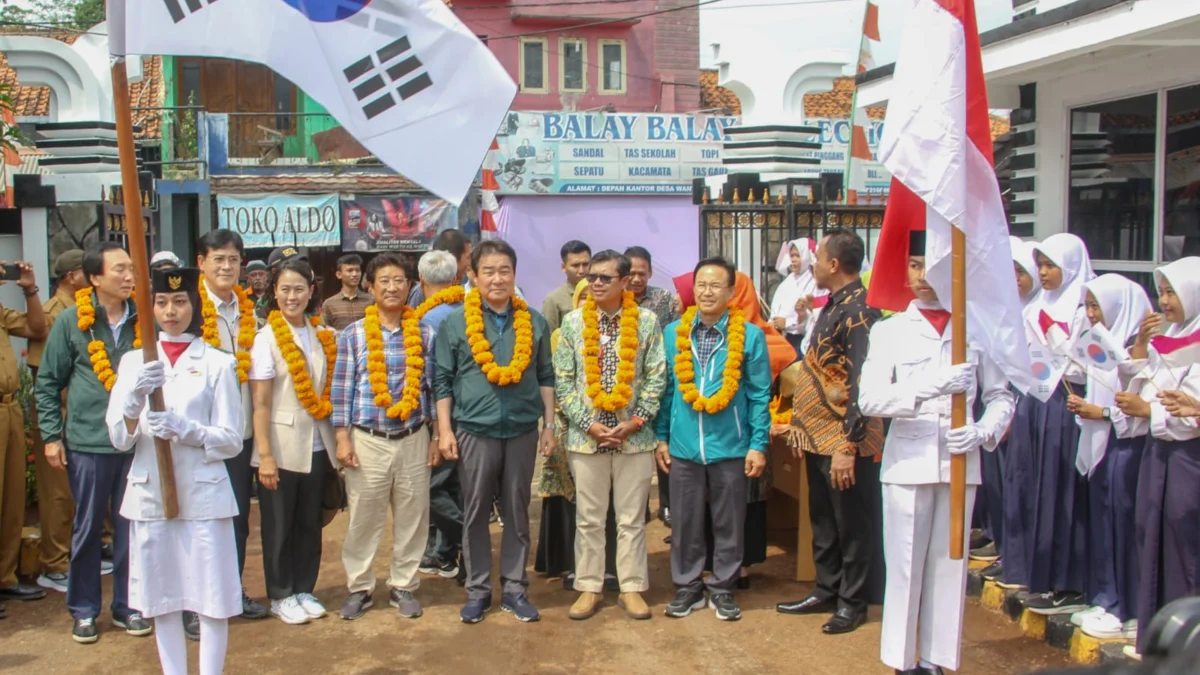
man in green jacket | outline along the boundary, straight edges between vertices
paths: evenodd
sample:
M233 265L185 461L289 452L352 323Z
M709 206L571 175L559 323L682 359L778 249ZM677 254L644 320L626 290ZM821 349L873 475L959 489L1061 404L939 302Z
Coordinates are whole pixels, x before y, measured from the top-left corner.
M463 308L448 315L438 329L435 346L435 395L437 403L439 449L446 460L459 460L464 516L463 556L466 568L468 600L459 616L464 623L478 623L491 606L491 542L488 524L493 499L498 495L504 528L500 564L502 587L501 609L526 622L539 620L539 613L527 598L528 577L526 569L530 545L528 509L531 495L532 477L538 450L546 457L554 450L554 374L546 322L541 314L531 309L515 293L516 254L510 245L498 239L481 242L471 253L471 264L478 284L467 295ZM539 439L538 420L544 421Z
M770 424L769 410L771 375L766 341L762 330L748 321L737 323L729 305L733 295L736 270L727 260L718 257L702 260L693 271L696 308L666 327L664 344L669 371L661 409L654 423L659 441L656 453L659 466L669 476L672 519L671 569L677 593L666 609L666 616L680 618L705 606L705 586L709 593L708 602L720 620L738 620L742 615L732 595L740 574L746 505L746 478L760 476L765 467ZM704 534L706 506L711 510L714 548L712 576L702 581L707 548Z
M116 366L125 353L133 348L138 309L130 299L134 283L132 260L117 242L102 241L86 249L81 269L94 290L89 304L67 308L54 323L44 349L34 393L47 460L53 468L65 469L76 505L68 576L67 607L74 619L73 640L83 644L98 641L96 621L101 609L101 537L105 516L111 512L113 524L114 563L112 613L113 624L136 636L150 635L152 628L139 612L128 608L128 522L119 514L133 453L117 453L111 443L105 423L109 394L97 371L114 380ZM61 392L67 390L67 422L63 420ZM80 314L94 323L82 330ZM93 355L100 357L94 369Z

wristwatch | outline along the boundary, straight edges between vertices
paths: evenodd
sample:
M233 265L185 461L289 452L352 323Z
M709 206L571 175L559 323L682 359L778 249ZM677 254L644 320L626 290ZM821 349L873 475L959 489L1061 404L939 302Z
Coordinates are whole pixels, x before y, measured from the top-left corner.
M35 285L28 288L23 288L22 290L25 297L32 297L38 294L40 289Z
M1101 419L1107 421L1111 421L1111 407L1102 407L1101 410Z

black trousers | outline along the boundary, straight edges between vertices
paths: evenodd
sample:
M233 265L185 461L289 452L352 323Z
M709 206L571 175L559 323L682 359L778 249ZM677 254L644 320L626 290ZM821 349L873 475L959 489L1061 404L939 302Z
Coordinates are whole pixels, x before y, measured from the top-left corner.
M663 472L661 468L658 468L656 463L656 468L658 480L658 488L660 504L659 514L663 514L663 509L670 509L670 483L669 476Z
M238 456L224 461L229 475L239 513L234 519L235 542L237 550L239 577L244 570L247 540L249 535L250 505L253 479L255 471L251 465L251 458L254 451L252 438L243 441L243 450Z
M876 521L879 495L879 465L870 457L857 457L855 463L855 484L846 490L834 489L830 475L832 456L806 454L810 514L813 533L813 550L817 581L813 594L824 599L836 598L839 609L848 609L858 612L864 611L870 599L870 582L874 560L880 556L878 537L880 530Z
M273 600L281 600L299 593L312 593L315 588L321 562L322 542L322 503L324 474L332 469L326 452L313 453L311 471L307 473L279 470L279 483L274 491L260 485L259 499L265 583L268 597Z
M442 561L457 561L462 546L463 522L461 488L458 477L456 461L446 461L431 470L430 499L430 533L425 555L436 554Z

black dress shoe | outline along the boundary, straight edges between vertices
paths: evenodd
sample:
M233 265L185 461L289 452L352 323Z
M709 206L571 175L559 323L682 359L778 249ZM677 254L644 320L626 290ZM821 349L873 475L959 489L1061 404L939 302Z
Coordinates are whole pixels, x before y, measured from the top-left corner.
M847 608L840 608L822 627L822 631L827 634L840 634L852 632L865 623L866 619L866 611L861 611L857 612Z
M834 598L821 598L815 595L811 595L799 601L779 603L776 606L777 612L785 614L801 615L827 612L834 607L835 602Z
M36 600L44 598L46 594L45 589L35 586L19 583L18 584L0 589L0 599L10 600L27 601Z

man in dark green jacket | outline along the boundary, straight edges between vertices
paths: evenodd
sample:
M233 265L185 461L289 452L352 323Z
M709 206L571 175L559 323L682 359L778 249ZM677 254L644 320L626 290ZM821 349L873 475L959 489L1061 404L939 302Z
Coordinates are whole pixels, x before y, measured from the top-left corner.
M536 621L540 616L525 594L529 582L526 569L530 545L528 509L531 495L532 476L538 450L546 457L554 450L554 376L546 319L515 296L516 253L505 241L491 240L479 244L471 253L471 264L478 284L466 297L464 307L447 316L438 330L434 351L439 447L445 459L459 460L464 516L463 556L466 568L468 601L459 615L463 623L478 623L491 606L491 545L488 521L493 500L498 495L504 528L500 568L502 587L501 609L524 621ZM545 421L539 440L538 419Z
M150 635L152 628L139 612L128 607L128 522L119 514L133 453L117 453L110 442L105 421L111 383L106 388L97 371L114 381L116 367L123 355L133 347L138 310L130 298L135 280L130 256L114 241L94 243L85 252L81 269L94 290L89 304L67 308L55 322L45 345L34 393L47 459L52 468L65 469L76 505L68 577L67 606L74 620L73 639L83 644L98 640L96 621L101 609L101 540L104 518L111 512L113 526L114 560L112 622L134 636ZM88 329L81 329L80 314L95 321ZM61 392L67 390L66 423L63 419Z

